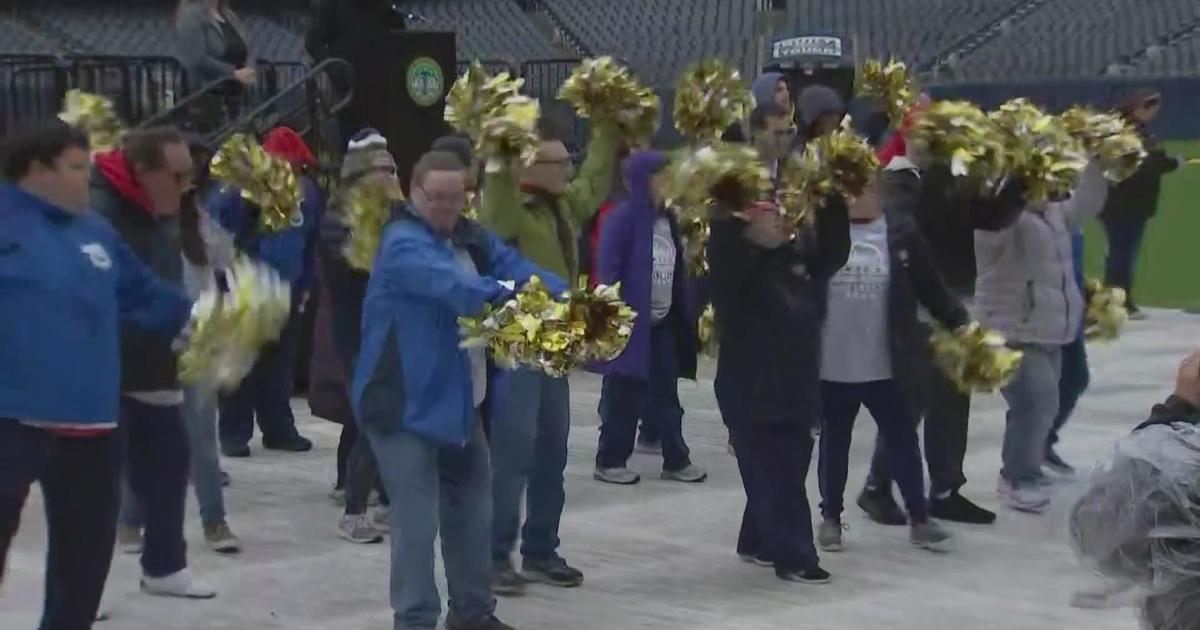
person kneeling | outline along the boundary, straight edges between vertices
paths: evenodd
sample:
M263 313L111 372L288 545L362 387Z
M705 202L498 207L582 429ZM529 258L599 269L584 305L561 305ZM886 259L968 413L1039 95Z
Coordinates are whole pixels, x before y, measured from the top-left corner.
M929 519L915 411L920 404L906 393L920 389L912 380L920 372L921 346L928 341L917 317L918 306L924 306L942 324L953 329L968 322L966 310L951 294L937 268L929 246L914 223L899 213L886 211L880 184L874 183L849 206L851 249L848 261L830 280L823 335L822 380L823 429L820 441L819 474L823 521L818 532L818 546L825 551L840 551L843 547L842 512L853 426L860 407L865 405L874 419L888 451L886 457L892 477L897 480L909 514L911 543L917 546L937 550L950 540L950 535Z
M362 345L353 382L355 413L373 448L391 504L390 520L392 527L391 597L396 630L435 628L442 608L433 573L434 542L441 527L445 571L451 598L447 630L505 630L511 628L494 617L496 602L490 588L492 493L489 453L478 410L487 390L484 352L459 348L458 316L478 315L488 303L502 304L513 295L512 287L537 274L554 294L567 289L562 280L542 271L477 223L460 217L467 203L464 167L454 154L434 152L424 155L414 168L410 202L385 229L364 301Z

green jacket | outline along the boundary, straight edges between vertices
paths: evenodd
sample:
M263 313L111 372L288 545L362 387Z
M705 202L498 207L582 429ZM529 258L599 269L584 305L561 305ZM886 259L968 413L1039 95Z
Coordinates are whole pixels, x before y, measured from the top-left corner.
M555 208L545 196L521 192L513 171L507 167L485 174L481 195L480 220L502 239L514 244L523 255L537 265L574 285L579 266L578 243L581 226L596 213L609 194L616 166L618 135L610 127L595 127L586 152L586 157L578 173L559 198Z

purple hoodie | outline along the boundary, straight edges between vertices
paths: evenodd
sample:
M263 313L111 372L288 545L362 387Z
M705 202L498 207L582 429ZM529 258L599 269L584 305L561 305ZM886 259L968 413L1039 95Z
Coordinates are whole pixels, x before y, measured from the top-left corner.
M615 208L604 221L597 250L596 273L599 282L605 284L621 283L621 296L637 313L632 334L624 354L599 369L604 372L648 380L650 363L651 293L651 279L653 267L652 243L655 223L662 214L653 202L650 188L653 175L666 165L667 159L664 154L654 151L642 151L630 157L626 166L630 192L627 200ZM676 252L673 294L671 311L660 325L674 325L680 361L680 377L695 378L696 352L695 319L690 312L690 302L686 293L686 272L683 261L683 246L675 216L668 214Z

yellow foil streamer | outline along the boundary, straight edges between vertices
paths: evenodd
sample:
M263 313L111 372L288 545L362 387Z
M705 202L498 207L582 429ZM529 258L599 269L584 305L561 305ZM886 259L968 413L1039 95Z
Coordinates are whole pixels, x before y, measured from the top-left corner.
M268 154L257 141L244 134L234 134L222 145L211 161L210 172L214 180L224 185L238 188L243 199L259 208L259 229L264 232L274 233L289 229L300 216L303 194L299 178L287 160Z
M570 75L559 90L558 98L571 104L579 117L613 124L622 137L633 140L644 140L652 136L657 129L661 110L660 100L653 90L639 83L627 69L608 56L591 59L585 59Z
M681 221L688 222L707 219L711 206L718 200L736 205L735 211L739 211L748 204L766 197L771 187L770 173L754 149L746 146L727 144L718 144L680 152L671 162L665 195L678 211Z
M876 99L882 104L893 127L899 127L916 97L917 89L905 63L893 59L886 63L873 59L862 63L857 72L856 91L858 95Z
M698 321L698 336L701 352L712 358L717 358L719 350L719 332L715 318L715 313L712 305L710 304L705 307Z
M1099 163L1108 181L1119 182L1130 177L1140 166L1146 154L1142 139L1134 127L1125 117L1113 112L1098 112L1086 107L1073 107L1062 114L1061 118L1068 132L1083 143L1085 148Z
M202 293L193 307L187 341L180 353L178 366L181 383L202 384L224 390L235 388L249 372L263 346L277 340L290 314L291 298L289 285L280 279L277 273L269 267L240 255L226 272L230 292L224 293L215 288Z
M782 165L777 199L781 210L798 228L812 221L816 209L829 195L836 194L848 199L860 196L880 166L875 152L865 140L847 127L808 143L802 156L792 153Z
M83 131L88 137L92 152L110 151L119 147L124 133L124 128L110 100L102 96L71 88L65 95L63 109L58 116L60 120Z
M1129 318L1126 292L1118 287L1106 287L1098 279L1089 279L1086 284L1087 307L1085 317L1085 337L1090 340L1105 341L1115 339L1119 336L1122 328Z
M518 157L524 164L531 164L536 158L539 142L536 132L536 124L540 114L539 102L519 93L525 80L512 77L506 72L490 77L478 62L474 62L449 90L444 118L455 129L469 136L475 144L476 150L487 159L489 168Z
M919 164L946 164L954 176L968 180L968 185L982 191L993 188L1003 177L1006 166L1003 138L994 122L973 103L959 101L935 101L917 120L908 137L908 145Z
M1028 187L1026 199L1033 204L1067 197L1077 186L1088 159L1082 143L1069 134L1062 120L1045 112L1025 99L1013 99L988 115L1001 131L1010 175L1024 180Z
M752 103L751 93L742 81L739 71L725 65L722 61L711 59L699 62L687 69L678 81L673 112L675 126L681 133L702 143L715 142L728 127L747 116Z
M345 218L349 231L349 236L343 248L343 254L352 268L368 273L372 271L384 228L390 219L392 204L405 199L398 183L392 179L384 180L369 178L357 182L348 193Z
M1011 381L1023 357L1022 352L1008 348L1002 336L985 328L977 321L951 331L936 324L930 340L933 350L934 360L955 385L965 394L974 391L992 392Z

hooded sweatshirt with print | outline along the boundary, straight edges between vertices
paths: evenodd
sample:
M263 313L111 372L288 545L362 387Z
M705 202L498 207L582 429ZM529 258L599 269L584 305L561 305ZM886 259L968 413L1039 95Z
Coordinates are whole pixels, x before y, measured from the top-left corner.
M691 302L687 295L682 241L678 224L673 214L663 212L654 204L651 194L652 177L667 163L666 155L655 151L642 151L630 158L627 167L630 190L629 199L615 208L604 223L597 254L597 278L600 283L611 285L620 282L622 299L637 313L629 343L620 357L605 366L605 371L645 380L649 380L651 327L655 325L671 325L674 331L681 377L695 379L697 345L694 315L690 311ZM670 294L670 307L658 323L653 319L654 283L657 277L670 283L660 289ZM662 253L670 253L669 271L658 266L667 262L658 258ZM668 246L655 248L655 240L667 236Z

